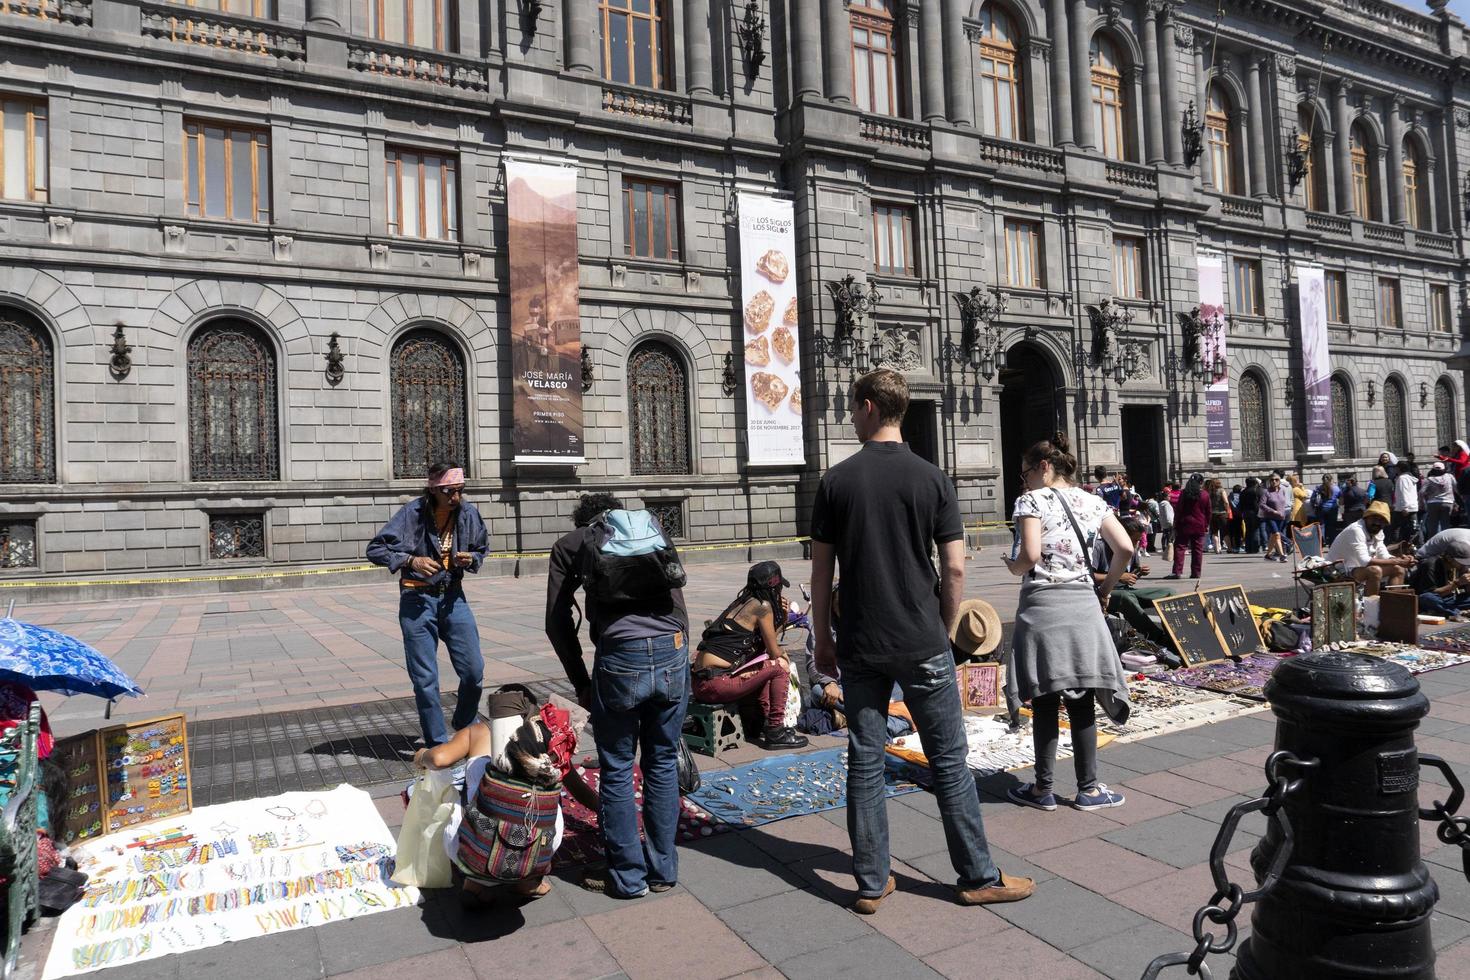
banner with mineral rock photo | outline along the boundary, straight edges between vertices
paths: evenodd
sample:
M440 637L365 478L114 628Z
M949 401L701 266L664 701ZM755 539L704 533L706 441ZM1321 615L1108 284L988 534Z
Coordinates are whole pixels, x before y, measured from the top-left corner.
M1219 254L1201 254L1197 256L1199 283L1199 314L1204 327L1202 338L1201 355L1205 364L1214 364L1217 360L1225 369L1207 382L1205 398L1208 453L1212 455L1230 454L1233 445L1230 406L1228 361L1224 301L1224 259Z
M742 293L743 353L747 416L748 463L759 465L803 463L804 459L802 400L798 343L800 334L794 262L794 208L790 201L741 193L738 200Z
M514 446L514 461L525 463L580 463L584 461L582 404L577 231L577 167L506 160Z
M1306 439L1308 453L1331 453L1333 449L1332 411L1330 379L1331 375L1325 293L1324 270L1319 266L1299 264L1294 268L1297 282Z

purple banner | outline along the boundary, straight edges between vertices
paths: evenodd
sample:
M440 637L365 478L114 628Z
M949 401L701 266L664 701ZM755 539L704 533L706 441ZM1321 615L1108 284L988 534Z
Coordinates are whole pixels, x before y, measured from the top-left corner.
M1296 265L1298 291L1300 337L1306 429L1307 452L1315 454L1329 454L1333 452L1332 410L1330 378L1331 374L1323 268L1316 266Z
M1197 258L1200 303L1199 309L1204 328L1201 352L1205 364L1219 364L1223 369L1207 383L1205 397L1208 450L1211 455L1230 454L1233 446L1230 407L1229 378L1224 306L1224 261L1222 256L1201 254Z

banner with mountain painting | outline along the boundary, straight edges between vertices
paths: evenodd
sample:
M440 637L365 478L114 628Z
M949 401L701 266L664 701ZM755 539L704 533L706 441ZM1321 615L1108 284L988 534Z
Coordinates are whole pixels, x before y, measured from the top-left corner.
M505 162L507 195L511 344L515 462L521 463L579 463L584 462L577 240L577 167L509 160Z

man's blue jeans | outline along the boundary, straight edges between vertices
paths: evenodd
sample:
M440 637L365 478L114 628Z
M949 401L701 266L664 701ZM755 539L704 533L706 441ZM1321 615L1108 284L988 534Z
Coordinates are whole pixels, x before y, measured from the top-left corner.
M437 659L438 642L443 640L459 680L458 698L452 721L456 731L475 722L482 689L483 665L477 625L460 585L455 584L441 594L425 594L420 590L405 589L401 591L399 618L404 642L406 666L413 686L421 729L426 746L432 747L448 741L450 734L446 728L441 704Z
M677 772L677 746L682 734L690 688L687 645L683 632L645 639L618 641L598 645L592 672L591 720L601 769L599 819L613 895L632 898L644 894L649 884L677 882L676 833L680 808ZM640 843L633 777L634 758L641 745L643 839Z
M1442 597L1432 592L1418 594L1419 612L1423 614L1444 616L1463 613L1470 610L1470 595Z
M890 874L890 858L884 775L888 704L895 681L901 689L930 766L949 853L961 889L997 884L1001 878L989 853L974 776L965 762L968 750L954 660L948 649L922 661L876 663L857 659L842 661L842 683L849 727L848 824L859 896L880 897Z

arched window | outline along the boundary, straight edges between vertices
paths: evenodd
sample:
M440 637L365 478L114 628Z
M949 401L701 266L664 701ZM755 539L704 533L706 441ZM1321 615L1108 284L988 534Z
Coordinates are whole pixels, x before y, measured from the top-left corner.
M1405 389L1401 381L1396 378L1390 378L1385 382L1383 393L1387 451L1401 457L1409 453L1409 443Z
M1099 35L1094 37L1091 46L1091 78L1094 130L1099 149L1106 158L1131 160L1133 155L1128 101L1124 94L1122 61L1115 43L1106 37Z
M464 361L456 345L437 330L421 328L407 332L393 347L390 364L390 403L393 443L393 472L396 479L426 478L428 467L439 461L465 466L468 471L468 451Z
M1330 381L1330 392L1332 412L1332 427L1334 450L1334 456L1341 458L1353 458L1356 454L1351 395L1349 386L1344 376L1335 374Z
M1442 378L1435 383L1434 398L1437 446L1450 446L1459 436L1455 405L1455 392L1451 382Z
M1299 110L1298 129L1298 144L1303 156L1305 167L1302 183L1306 209L1314 211L1326 211L1328 206L1324 130L1317 113L1307 104Z
M1430 225L1430 211L1428 198L1429 188L1428 173L1424 157L1417 140L1410 138L1405 140L1403 151L1402 175L1404 186L1404 218L1411 227L1428 230Z
M981 11L980 67L981 85L981 127L985 134L1013 140L1026 138L1022 123L1023 97L1018 58L1019 37L1012 17L993 3L989 3Z
M628 388L631 452L631 472L635 475L678 475L692 472L689 438L689 382L682 358L671 346L659 341L646 341L635 348L629 359Z
M1233 145L1231 133L1236 114L1223 85L1215 83L1210 86L1209 101L1205 118L1207 143L1210 159L1212 180L1216 191L1227 194L1238 194L1243 192L1244 184L1240 174L1238 148Z
M1256 371L1247 371L1239 379L1239 421L1241 437L1241 459L1246 462L1263 461L1269 459L1268 419L1266 404L1266 384Z
M866 112L894 116L899 115L899 96L896 65L897 51L893 0L854 0L851 4L851 24L854 97L857 107Z
M202 327L189 342L187 352L191 478L197 481L279 479L276 364L271 344L260 329L242 320L217 319Z
M53 348L45 328L29 314L10 308L0 308L0 483L55 483Z
M1381 213L1378 206L1379 199L1375 148L1360 123L1352 128L1350 139L1350 159L1354 209L1358 216L1367 220L1381 221Z

